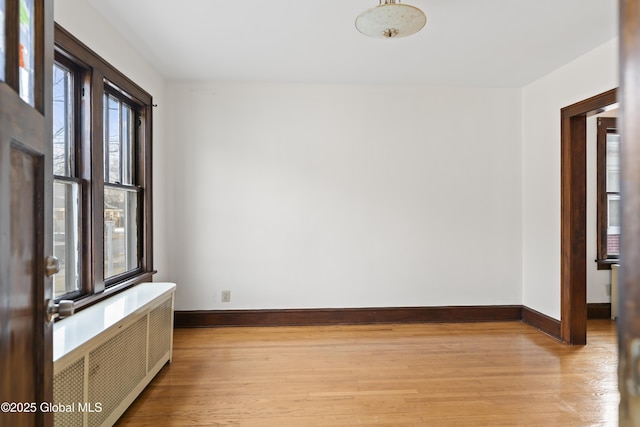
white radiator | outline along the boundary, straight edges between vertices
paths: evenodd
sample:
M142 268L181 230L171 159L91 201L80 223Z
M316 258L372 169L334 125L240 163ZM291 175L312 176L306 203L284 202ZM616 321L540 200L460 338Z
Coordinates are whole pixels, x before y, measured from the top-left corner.
M173 298L176 284L168 283L143 283L58 322L54 326L54 384L53 399L54 425L59 427L90 426L112 426L165 364L171 361L173 329Z
M618 315L618 297L619 275L619 264L615 264L611 266L611 319L616 319Z

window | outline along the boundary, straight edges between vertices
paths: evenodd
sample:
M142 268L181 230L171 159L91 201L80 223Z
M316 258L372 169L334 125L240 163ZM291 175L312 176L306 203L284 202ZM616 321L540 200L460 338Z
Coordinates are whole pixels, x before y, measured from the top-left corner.
M104 97L104 186L104 270L106 279L134 270L138 267L138 200L140 192L140 188L136 186L134 170L135 160L136 132L138 112L114 95L107 93Z
M35 101L35 74L34 70L35 58L35 7L34 0L20 0L19 7L19 70L19 78L20 96L24 101L33 106Z
M618 263L620 254L620 221L621 217L620 180L620 137L617 132L616 119L608 117L600 117L597 122L598 127L597 136L597 204L598 250L598 269L610 269L611 264Z
M74 74L71 69L58 62L54 64L53 77L53 172L54 176L53 207L54 255L60 260L60 272L54 276L54 298L77 296L80 292L80 245L80 189L83 182L76 177L74 118L76 91L74 87Z
M56 299L74 299L78 308L105 297L115 291L150 279L153 273L152 260L151 187L151 96L74 38L60 26L55 25L54 112L53 144L54 148L54 230L55 254L60 261L61 269L54 279Z

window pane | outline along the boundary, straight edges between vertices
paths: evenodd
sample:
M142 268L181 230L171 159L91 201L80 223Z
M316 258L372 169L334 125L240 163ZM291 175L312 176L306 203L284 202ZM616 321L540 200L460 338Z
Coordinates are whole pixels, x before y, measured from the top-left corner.
M135 140L134 125L135 112L132 108L110 95L105 95L105 122L104 126L105 130L105 182L117 184L134 185L133 169Z
M57 298L63 295L80 289L80 272L79 209L79 187L77 183L54 180L54 254L60 261L60 271L54 277L54 297Z
M133 163L134 159L133 157L134 137L133 133L134 127L134 112L131 108L124 104L122 106L122 150L121 154L122 160L122 184L133 185Z
M607 234L607 257L615 257L620 255L620 234Z
M4 81L5 79L6 43L5 45L5 0L0 0L0 80Z
M134 190L114 188L105 188L104 195L104 279L138 268L138 234L137 201L138 193Z
M19 37L20 93L21 98L30 105L34 105L34 89L35 85L34 76L34 61L35 39L34 10L34 0L20 0L19 19L20 26Z
M618 134L607 134L606 147L606 192L620 192L620 138Z
M620 195L608 195L608 225L611 229L611 227L620 227Z
M72 75L70 71L57 64L53 68L53 171L54 175L63 176L73 176L73 144L72 140L73 136L72 124L73 114L73 109L71 89L72 89Z
M107 95L107 120L108 126L106 127L107 131L107 148L108 174L105 180L106 182L115 183L122 183L120 172L120 144L121 140L120 135L120 104L117 99Z
M620 256L620 233L621 229L620 225L621 221L621 207L620 196L616 194L609 194L607 197L607 213L608 217L607 238L607 257Z

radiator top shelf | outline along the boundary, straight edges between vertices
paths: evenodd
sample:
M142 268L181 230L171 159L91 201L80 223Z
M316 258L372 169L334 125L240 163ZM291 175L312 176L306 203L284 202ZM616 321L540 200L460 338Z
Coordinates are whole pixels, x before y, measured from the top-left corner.
M74 315L56 322L54 326L53 339L53 360L56 361L127 317L143 310L155 300L175 291L176 285L172 283L158 282L150 282L137 285L83 310Z

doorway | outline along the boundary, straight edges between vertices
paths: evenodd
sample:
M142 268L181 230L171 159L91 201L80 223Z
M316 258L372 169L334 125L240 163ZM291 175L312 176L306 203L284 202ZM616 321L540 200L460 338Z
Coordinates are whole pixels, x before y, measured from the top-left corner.
M561 316L560 339L565 343L575 345L586 345L587 319L586 237L587 181L586 159L587 149L587 116L603 111L609 106L617 102L617 90L614 89L561 109Z

